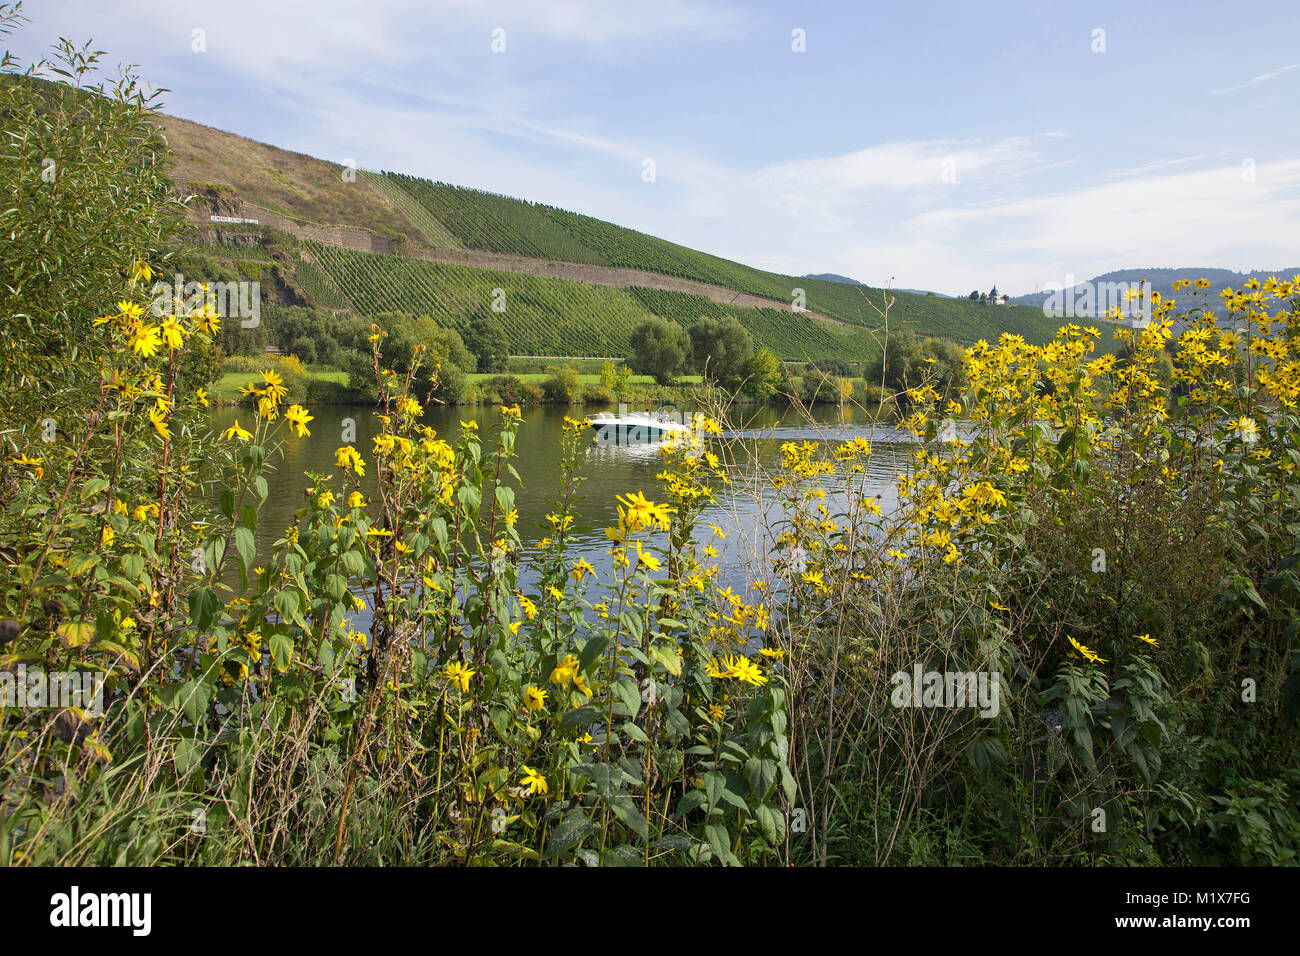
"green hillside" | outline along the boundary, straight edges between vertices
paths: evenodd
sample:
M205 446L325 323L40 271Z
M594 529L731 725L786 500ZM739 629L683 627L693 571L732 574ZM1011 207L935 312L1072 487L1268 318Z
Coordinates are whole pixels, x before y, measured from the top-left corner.
M460 329L479 316L492 313L504 325L514 354L620 356L630 352L630 337L637 324L656 314L688 327L704 315L734 315L753 335L756 346L767 346L783 358L797 360L837 357L853 361L868 361L879 353L871 335L865 330L834 326L824 321L773 309L756 309L722 305L697 295L642 288L623 289L574 281L354 251L313 242L304 244L313 259L331 287L340 290L354 309L369 314L391 311L425 312L444 324ZM504 291L504 312L491 312L496 289Z
M882 324L880 316L871 303L882 304L882 290L811 277L795 278L752 268L594 218L548 206L390 172L385 177L399 186L464 247L492 252L597 265L633 268L711 284L785 302L792 302L796 289L803 289L806 309L850 323L875 328ZM1057 322L1045 318L1039 309L1019 306L985 307L967 300L893 292L896 300L890 322L929 335L940 335L968 343L1012 330L1037 343L1054 334Z
M401 174L365 172L347 184L339 166L173 117L158 118L176 162L173 178L200 196L193 218L206 223L207 213L228 214L238 211L240 199L276 211L299 223L336 223L394 239L399 253L414 243L436 249L467 249L592 266L634 269L789 303L801 289L806 309L860 329L861 333L786 311L725 306L690 292L624 288L625 277L583 275L583 282L361 253L308 241L311 262L300 258L303 243L262 227L261 243L276 247L275 261L287 286L285 300L335 309L425 311L450 323L461 323L487 307L492 288L510 290L509 311L502 317L511 331L512 347L522 354L625 355L631 327L652 313L689 325L703 314L733 313L757 340L790 361L834 356L862 362L874 356L885 294L882 290L819 278L788 276L756 269L608 222L555 207ZM1040 343L1055 333L1058 322L1030 306L984 307L966 300L901 292L894 293L888 328L946 337L968 344L1010 331ZM256 227L224 227L225 240ZM246 258L249 247L231 257Z

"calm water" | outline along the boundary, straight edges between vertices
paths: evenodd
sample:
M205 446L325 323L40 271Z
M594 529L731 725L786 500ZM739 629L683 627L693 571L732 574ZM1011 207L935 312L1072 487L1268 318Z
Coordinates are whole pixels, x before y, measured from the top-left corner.
M861 436L873 442L866 475L867 493L876 494L886 512L896 503L895 477L904 468L911 436L868 422L859 410L816 405L810 422L791 409L741 407L743 427L723 435L735 467L733 484L719 489L717 502L706 510L700 541L710 537L728 574L726 582L741 591L744 565L768 550L766 527L779 518L775 492L758 474L779 467L781 443L807 440L834 443ZM313 407L310 438L287 437L274 474L268 475L270 495L263 508L257 535L258 555L269 556L272 544L293 521L294 512L305 505L306 471L339 475L332 455L341 444L345 418L355 420L356 445L371 466L362 486L368 495L373 486L372 438L379 425L367 407ZM665 498L655 477L664 466L652 447L614 447L595 444L586 452L573 548L600 570L610 566L604 528L617 522L615 495L641 491L654 501ZM516 494L521 542L527 554L550 531L545 519L560 491L559 449L564 416L574 410L544 406L525 410L517 438L515 466L523 481ZM429 408L421 420L451 442L460 431L460 421L477 420L486 458L494 446L492 432L500 421L496 407ZM213 411L214 424L223 429L239 414L247 426L252 411L224 408ZM718 541L707 526L716 523L728 536Z

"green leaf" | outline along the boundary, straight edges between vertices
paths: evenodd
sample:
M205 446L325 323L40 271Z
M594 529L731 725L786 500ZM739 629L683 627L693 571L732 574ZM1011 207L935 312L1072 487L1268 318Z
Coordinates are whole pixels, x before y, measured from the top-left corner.
M682 664L682 659L680 654L675 648L662 646L653 646L651 650L651 656L663 666L667 672L677 677L681 676Z
M597 825L591 822L581 808L575 808L567 813L562 821L551 834L547 842L546 853L547 858L554 858L578 845L586 838L599 829Z
M76 553L68 561L66 566L69 575L76 577L88 571L99 564L100 558L98 554L90 553Z
M643 840L648 839L648 823L630 796L619 796L607 801L609 808L618 819L631 829Z
M215 594L209 588L201 588L191 593L189 597L189 607L191 619L199 631L206 631L212 624L221 606Z
M95 498L103 492L108 489L110 482L102 477L95 477L88 480L83 486L81 493L82 500L89 500Z
M754 810L754 815L766 840L774 846L779 844L784 840L785 824L783 816L767 804L761 804Z
M639 711L641 703L640 690L634 680L625 678L615 683L613 688L626 709L628 717L634 718Z
M60 624L57 629L58 638L65 648L72 649L82 647L94 638L96 631L95 625L89 621L80 620L76 621L70 621Z
M287 670L291 662L294 647L292 638L288 634L276 632L271 635L268 642L273 662L278 671L283 672ZM284 594L293 592L280 592Z
M570 710L561 719L561 725L566 728L587 726L600 721L603 713L598 707L587 705Z
M196 725L206 713L212 699L214 691L211 685L199 679L195 679L184 684L179 694L179 698L186 717Z
M778 762L769 758L751 757L746 762L744 768L745 778L750 788L751 799L755 802L766 800L768 795L776 780L778 772Z
M741 866L740 862L731 851L729 834L725 828L718 824L710 824L705 826L705 836L716 857L727 866Z
M632 721L626 721L620 725L620 729L624 734L640 743L650 743L649 738L641 727Z
M245 526L241 525L234 528L234 542L240 558L246 570L251 570L254 565L256 554L255 538L252 530Z

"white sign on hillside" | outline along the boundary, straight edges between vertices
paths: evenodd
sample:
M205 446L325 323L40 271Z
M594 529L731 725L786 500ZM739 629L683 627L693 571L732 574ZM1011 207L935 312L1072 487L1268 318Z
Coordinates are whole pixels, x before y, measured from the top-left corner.
M259 224L259 220L255 219L210 215L210 221L214 222L240 224Z

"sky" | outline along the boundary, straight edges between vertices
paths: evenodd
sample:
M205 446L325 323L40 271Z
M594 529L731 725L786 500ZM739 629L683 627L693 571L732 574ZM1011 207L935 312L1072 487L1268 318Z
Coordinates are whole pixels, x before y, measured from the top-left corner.
M1119 269L1170 267L1285 269L1300 266L1300 2L1142 2L756 2L752 0L563 0L476 3L471 0L28 0L22 11L32 22L1 45L31 63L61 35L106 51L108 63L135 63L143 80L167 90L163 111L284 148L370 169L394 170L572 209L750 265L794 275L835 272L875 285L958 294L993 286L1013 296Z

